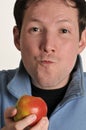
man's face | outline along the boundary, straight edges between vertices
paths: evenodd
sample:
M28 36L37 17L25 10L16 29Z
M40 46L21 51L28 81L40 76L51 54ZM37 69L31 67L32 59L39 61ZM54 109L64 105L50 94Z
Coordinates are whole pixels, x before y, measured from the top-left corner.
M76 61L77 55L80 51L79 42L79 38L78 17L78 13L77 9L68 6L61 0L55 1L57 0L45 0L47 1L42 1L37 4L32 6L28 8L25 12L24 18L18 45L19 46L18 48L21 52L23 62L26 69L32 79L32 82L37 86L44 89L53 89L62 87L68 82L69 76L74 66Z

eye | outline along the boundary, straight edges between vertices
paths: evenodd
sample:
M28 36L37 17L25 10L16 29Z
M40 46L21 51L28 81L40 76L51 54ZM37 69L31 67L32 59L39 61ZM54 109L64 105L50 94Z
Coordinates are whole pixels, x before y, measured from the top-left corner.
M61 29L61 31L59 32L64 33L69 33L69 30L67 29Z
M39 27L35 26L31 26L33 27L30 27L28 31L29 31L29 33L33 35L37 35L42 34L43 30L42 28L38 26Z
M32 30L34 32L39 32L41 30L37 27L33 27Z
M29 33L34 34L40 34L41 33L41 29L38 27L32 27L29 29Z

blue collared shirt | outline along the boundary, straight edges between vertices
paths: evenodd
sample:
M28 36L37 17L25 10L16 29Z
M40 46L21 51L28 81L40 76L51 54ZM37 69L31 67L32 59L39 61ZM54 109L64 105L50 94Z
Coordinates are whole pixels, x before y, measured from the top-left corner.
M58 105L51 115L49 119L49 129L47 130L85 130L86 128L86 89L85 91L86 83L86 77L85 77L82 69L82 65L80 55L78 58L74 72L72 75L72 79L69 85L65 95L63 99ZM17 102L18 98L25 94L32 95L30 79L29 75L27 73L24 68L20 65L19 69L14 70L2 71L0 73L0 128L1 128L5 125L4 118L4 112L6 108L11 106L15 106L16 102Z

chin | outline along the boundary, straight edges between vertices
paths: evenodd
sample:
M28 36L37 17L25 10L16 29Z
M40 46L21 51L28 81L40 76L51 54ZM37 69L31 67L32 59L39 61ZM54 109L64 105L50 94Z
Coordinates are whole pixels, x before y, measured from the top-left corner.
M41 80L43 79L37 81L39 82L37 83L40 88L45 89L53 89L56 85L55 81L52 81L48 79L49 80Z

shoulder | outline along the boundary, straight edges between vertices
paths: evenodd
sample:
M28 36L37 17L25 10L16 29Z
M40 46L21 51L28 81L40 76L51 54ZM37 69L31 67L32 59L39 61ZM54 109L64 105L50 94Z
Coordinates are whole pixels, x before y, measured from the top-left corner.
M84 76L86 77L86 72L84 72Z
M17 70L18 69L15 69L11 70L4 70L0 71L0 89L1 87L1 86L8 83L14 76Z
M18 69L14 69L10 70L4 70L0 71L0 78L3 77L8 77L9 78L14 76L17 70Z
M84 72L84 78L86 81L86 72Z
M86 86L86 72L84 72L84 83Z

